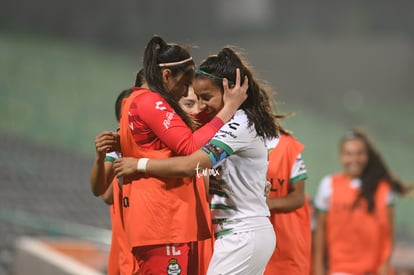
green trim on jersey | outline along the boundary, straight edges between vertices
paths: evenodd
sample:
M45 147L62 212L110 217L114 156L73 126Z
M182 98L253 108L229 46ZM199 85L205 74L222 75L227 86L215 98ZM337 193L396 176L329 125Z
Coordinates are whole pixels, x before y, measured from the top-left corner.
M217 146L223 149L227 152L228 155L232 155L233 153L233 151L231 147L230 147L226 144L216 139L212 139L209 143Z
M294 184L300 181L305 180L309 177L308 176L307 173L303 173L305 174L301 174L291 179L290 180L290 184Z
M227 210L236 210L235 207L233 207L223 204L210 204L210 209L214 209Z
M210 189L209 192L210 195L216 195L220 197L222 197L229 198L229 197L225 192L217 191L219 190Z
M114 162L116 158L115 158L111 156L109 156L107 155L104 160L105 161L113 163Z
M227 235L229 235L233 233L233 229L229 229L225 230L218 232L214 234L215 238L221 237Z

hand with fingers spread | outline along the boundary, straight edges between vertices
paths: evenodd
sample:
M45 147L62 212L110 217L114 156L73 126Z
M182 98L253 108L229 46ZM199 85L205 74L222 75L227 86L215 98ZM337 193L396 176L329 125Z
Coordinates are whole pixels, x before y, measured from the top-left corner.
M223 122L228 122L232 118L234 114L245 100L247 99L248 81L247 75L244 78L243 83L241 83L241 78L240 69L236 68L236 80L234 84L229 85L229 80L223 77L222 84L224 92L223 97L223 101L224 105L217 115L217 117L221 118Z
M241 81L240 69L238 67L236 70L236 81L233 85L232 83L229 87L229 83L228 79L224 78L223 79L223 84L224 92L223 99L225 108L227 106L235 109L236 110L240 107L243 102L247 99L247 91L249 87L248 84L248 79L245 75L243 81Z

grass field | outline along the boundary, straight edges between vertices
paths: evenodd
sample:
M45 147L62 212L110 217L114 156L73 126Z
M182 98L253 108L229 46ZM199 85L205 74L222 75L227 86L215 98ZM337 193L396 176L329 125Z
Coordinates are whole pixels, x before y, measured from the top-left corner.
M69 42L36 37L18 36L0 32L0 131L4 131L50 145L68 148L82 154L93 156L94 152L93 140L96 134L103 130L116 128L114 116L114 100L119 92L133 83L135 73L140 63L139 54L132 56L121 53L105 51L94 48L76 45ZM281 106L281 111L297 111L297 116L287 119L283 124L294 131L296 137L306 145L304 156L309 172L308 193L313 195L320 179L326 174L339 169L336 156L338 139L347 129L356 124L365 126L393 171L402 178L414 181L414 129L409 121L413 118L412 101L393 97L378 99L373 95L366 97L368 102L372 99L373 104L365 104L363 109L347 111L341 101L332 94L331 98L321 97L321 101L330 102L323 108L308 106L298 99ZM408 198L399 200L397 207L397 230L407 232L414 238L414 219L410 212L414 207L414 199Z

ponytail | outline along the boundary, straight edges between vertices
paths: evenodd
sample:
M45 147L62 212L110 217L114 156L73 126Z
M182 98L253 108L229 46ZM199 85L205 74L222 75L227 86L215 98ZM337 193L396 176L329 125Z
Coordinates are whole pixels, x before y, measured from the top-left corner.
M173 76L177 75L180 71L185 73L189 71L189 67L193 67L194 63L188 51L177 44L167 43L159 36L154 36L148 43L144 51L143 66L145 79L150 90L160 94L191 129L195 129L193 120L181 107L179 104L164 87L162 79L162 70L166 69L170 69Z

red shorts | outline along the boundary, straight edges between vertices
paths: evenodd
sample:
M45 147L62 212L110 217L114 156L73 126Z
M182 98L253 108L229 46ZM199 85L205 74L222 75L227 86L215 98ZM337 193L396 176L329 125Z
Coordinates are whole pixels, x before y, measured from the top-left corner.
M187 275L188 270L189 252L190 248L188 243L183 244L157 245L150 246L133 247L133 253L136 259L138 260L141 273L143 275L155 274L160 275L164 274L183 275Z

